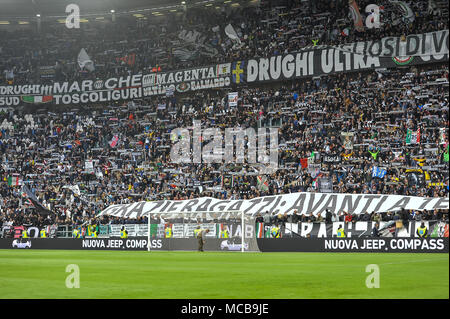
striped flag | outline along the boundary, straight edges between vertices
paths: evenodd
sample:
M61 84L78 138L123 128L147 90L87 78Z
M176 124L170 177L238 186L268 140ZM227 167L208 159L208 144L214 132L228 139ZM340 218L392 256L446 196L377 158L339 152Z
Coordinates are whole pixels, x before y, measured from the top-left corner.
M436 223L430 237L449 237L449 225L445 223L441 222L437 222L439 223Z
M312 187L316 188L317 190L318 186L318 179L322 176L324 175L321 173L319 173L314 179L313 177Z
M8 186L18 186L22 185L22 180L17 176L9 176L8 179Z
M257 223L256 226L256 238L264 238L264 224L262 223Z
M53 100L53 96L43 96L31 95L29 96L21 96L22 101L26 103L47 103L52 101Z
M406 143L407 145L412 144L419 144L421 139L421 131L419 127L418 130L414 132L410 129L407 130L406 141Z
M269 189L269 185L266 176L257 176L257 186L258 190L263 191L268 191Z
M22 190L21 193L21 195L24 200L24 205L27 206L32 206L30 207L34 206L30 199L28 198L26 193Z

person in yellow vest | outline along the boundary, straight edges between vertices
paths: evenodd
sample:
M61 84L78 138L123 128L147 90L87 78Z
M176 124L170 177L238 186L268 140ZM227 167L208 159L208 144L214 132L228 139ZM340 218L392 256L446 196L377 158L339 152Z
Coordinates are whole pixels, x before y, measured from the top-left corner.
M47 238L47 234L45 230L46 229L41 229L40 232L40 238Z
M165 238L172 238L172 227L171 229L170 225L169 223L165 229Z
M220 234L220 238L229 238L229 234L228 229L226 226L221 230Z
M280 238L280 227L279 229L278 225L277 225L271 229L271 232L272 238Z
M22 232L22 238L29 238L28 233L26 229L25 228Z
M73 231L73 238L80 238L80 234L78 229L76 228L74 228Z
M422 222L420 228L419 226L416 232L418 236L422 238L426 238L428 234L428 232L427 227L426 227L424 222Z
M93 225L88 225L87 228L87 232L88 236L93 236L93 229L94 231Z
M90 230L91 236L91 237L96 238L98 237L98 228L96 224L88 226L92 228Z
M197 226L195 230L194 228L194 237L197 238L199 233L201 230L200 226Z
M126 239L127 237L128 239L128 233L124 226L122 226L120 233L120 238Z
M340 238L345 238L346 236L344 229L343 230L342 225L339 225L338 229L337 230L337 237Z

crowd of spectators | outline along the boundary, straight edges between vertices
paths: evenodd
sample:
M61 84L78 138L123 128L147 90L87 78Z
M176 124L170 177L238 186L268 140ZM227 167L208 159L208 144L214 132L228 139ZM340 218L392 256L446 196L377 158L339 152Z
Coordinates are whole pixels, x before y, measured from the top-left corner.
M104 78L131 74L146 73L156 67L164 71L269 56L295 52L306 47L316 45L335 45L360 41L377 40L387 36L401 36L448 29L448 4L446 8L447 14L442 14L443 10L430 10L428 0L406 1L415 15L410 19L404 18L402 8L387 0L377 1L377 5L383 8L380 28L364 28L363 32L356 31L349 9L348 0L316 0L312 1L291 0L283 2L261 1L260 6L219 8L212 7L190 8L184 13L176 12L144 20L138 20L132 16L120 16L113 22L91 19L90 23L82 23L80 29L67 29L64 24L53 22L43 23L40 31L34 28L10 32L6 29L0 32L0 83L35 84L56 81ZM95 64L95 72L83 72L76 63L78 54L83 47ZM364 9L374 1L361 0L357 2L364 21L366 14ZM233 40L226 35L225 29L228 25L232 26L240 40Z
M308 79L266 87L245 87L238 91L240 97L238 107L228 107L226 90L200 91L188 96L164 98L120 105L106 105L87 108L71 108L55 113L43 109L32 114L17 110L0 115L0 141L1 167L0 204L1 214L20 214L23 208L31 207L22 196L22 186L10 186L9 179L15 177L30 188L44 206L58 213L58 222L69 219L77 223L86 222L109 205L146 200L175 199L188 199L204 196L226 199L249 199L261 196L297 192L315 192L332 191L337 193L391 194L432 197L448 197L448 65L438 64L433 66L392 70L381 75L376 72L331 75L320 79ZM192 127L192 120L200 120L204 129L210 127L249 127L268 126L278 128L279 152L278 169L272 174L261 173L260 167L249 164L175 163L171 160L170 151L174 141L171 132L174 128ZM420 138L408 143L407 139L408 131L415 132L420 129ZM373 177L373 167L383 168L387 173L381 177ZM330 189L323 190L318 180L328 180ZM258 176L267 177L267 188L257 181ZM353 134L350 139L341 138L343 132ZM337 158L337 162L325 162L327 156ZM114 136L118 137L117 146L110 146Z

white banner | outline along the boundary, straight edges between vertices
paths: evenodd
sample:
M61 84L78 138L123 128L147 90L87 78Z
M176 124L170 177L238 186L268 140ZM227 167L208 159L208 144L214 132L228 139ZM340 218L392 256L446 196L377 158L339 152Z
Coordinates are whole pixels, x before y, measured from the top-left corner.
M120 232L122 227L124 226L128 233L128 236L147 236L148 234L148 224L127 224L123 225L119 224L111 224L110 227L110 231L109 236L112 237L120 237Z
M273 213L292 214L295 210L299 214L312 214L324 213L327 209L332 213L337 214L344 210L349 213L354 214L377 212L397 211L403 209L425 210L444 209L449 209L449 197L433 198L396 195L366 194L307 193L292 193L283 195L260 197L249 200L221 200L209 197L187 200L165 200L148 202L144 201L129 204L111 205L99 214L130 218L134 218L148 214L161 213L199 212L210 212L208 218L214 214L216 218L227 215L231 211L242 211L246 214L251 215L268 212ZM190 218L202 217L201 213L197 215L191 213Z
M89 173L94 173L94 168L93 161L91 160L86 160L85 163L85 171Z
M229 106L237 106L238 102L238 93L236 92L230 92L232 93L228 93L228 98Z

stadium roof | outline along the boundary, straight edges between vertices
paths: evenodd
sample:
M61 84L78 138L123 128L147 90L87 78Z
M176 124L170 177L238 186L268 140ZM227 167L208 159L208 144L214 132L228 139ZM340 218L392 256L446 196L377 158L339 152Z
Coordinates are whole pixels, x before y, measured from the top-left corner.
M231 1L219 0L129 0L39 0L0 0L0 17L12 19L19 18L34 18L38 13L43 17L64 17L67 15L65 11L68 4L77 4L80 8L81 16L86 15L104 14L109 13L113 10L118 14L133 12L145 11L153 9L165 8L169 7L182 9L184 4L188 6L212 6L231 5L234 3L257 2L260 0L233 0Z
M122 12L134 9L141 9L162 6L177 5L181 5L181 1L169 0L128 0L124 1L116 0L0 0L0 15L4 17L14 18L15 17L35 17L37 13L46 16L64 16L67 5L71 4L75 4L79 5L81 14L104 14L114 10L117 12Z

